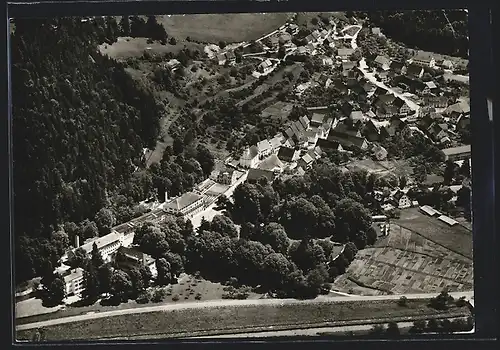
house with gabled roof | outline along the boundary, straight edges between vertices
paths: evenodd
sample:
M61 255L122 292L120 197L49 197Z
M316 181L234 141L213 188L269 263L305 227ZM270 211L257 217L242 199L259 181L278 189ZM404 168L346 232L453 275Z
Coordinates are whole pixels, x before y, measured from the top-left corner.
M344 149L340 143L340 142L334 140L322 139L318 139L317 146L321 147L322 149L333 150L341 152L345 151L344 150Z
M412 203L407 194L400 190L396 191L391 197L391 201L390 199L391 204L400 209L410 208L412 204Z
M447 107L442 113L444 113L442 114L451 118L457 118L461 115L468 115L470 112L470 104L465 101L461 101Z
M311 167L315 160L309 153L305 153L297 162L297 164L298 166L304 168L302 169L307 169Z
M272 146L268 139L260 141L257 144L257 148L259 153L259 157L263 158L271 154L273 150L272 147Z
M269 142L271 146L271 151L273 152L277 152L281 146L283 141L283 138L281 137L273 137L273 138L269 140Z
M431 106L435 108L446 108L448 105L448 98L445 96L427 96L423 98L426 105Z
M435 59L434 54L427 52L421 51L417 51L417 52L412 58L412 64L418 65L422 67L428 67L433 68L435 65Z
M418 78L422 78L423 74L424 74L424 70L422 66L414 64L410 64L407 68L405 74L410 77Z
M325 114L313 113L310 123L311 126L316 127L323 125L325 117Z
M299 117L299 120L302 125L306 131L309 128L310 124L310 122L307 116L301 116L303 117Z
M182 195L174 199L165 205L167 213L176 215L180 214L187 218L191 218L195 215L200 212L204 209L204 197L200 195L193 192L187 192Z
M381 140L380 136L380 132L378 128L372 121L373 120L368 120L365 124L362 131L362 134L368 141L373 142L379 141Z
M258 165L258 169L271 171L275 173L281 173L284 169L284 165L281 161L277 156L276 154L271 154L270 156L265 159Z
M455 128L456 131L461 131L470 128L470 115L463 115L459 116L456 123Z
M257 147L258 146L253 145L244 150L243 154L242 155L239 160L240 166L247 168L254 168L257 164L259 160L259 151Z
M447 129L448 131L447 124L434 122L427 130L427 132L429 136L433 141L438 142L439 142L446 137L448 137Z
M294 162L298 159L300 155L299 151L293 148L287 147L281 147L277 155L279 159L283 162L285 162L289 163Z
M380 69L385 71L389 70L391 61L390 60L389 58L383 55L378 55L373 62L376 67Z
M406 70L405 64L403 62L397 61L392 61L389 67L390 70L399 75L404 74L405 74Z
M352 111L350 115L349 114L349 119L355 122L364 121L365 118L363 112L361 111Z

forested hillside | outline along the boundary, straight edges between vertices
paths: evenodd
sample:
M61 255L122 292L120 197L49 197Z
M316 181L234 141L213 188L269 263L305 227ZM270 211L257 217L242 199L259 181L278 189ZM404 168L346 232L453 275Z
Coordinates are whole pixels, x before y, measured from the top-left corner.
M392 39L399 41L409 46L409 47L453 56L468 57L468 30L467 13L461 10L448 10L445 12L441 10L429 11L376 11L364 14L374 26L380 27L385 34ZM448 19L454 29L449 26Z
M119 26L113 18L100 19L90 22L83 22L79 19L16 20L12 40L12 75L14 168L16 259L16 279L20 281L41 272L55 262L68 242L68 235L54 235L58 225L65 222L79 223L88 218L93 219L97 212L106 205L109 196L117 194L130 178L139 161L143 147L154 147L159 133L159 122L162 112L149 91L139 86L127 75L122 65L100 54L96 47L103 42L114 42L119 33Z

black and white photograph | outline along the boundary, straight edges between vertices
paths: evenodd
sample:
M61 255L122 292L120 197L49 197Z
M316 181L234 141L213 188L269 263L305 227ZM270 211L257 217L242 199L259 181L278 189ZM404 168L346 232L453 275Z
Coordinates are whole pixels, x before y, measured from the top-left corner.
M297 336L372 339L475 332L472 216L471 137L470 116L468 10L438 10L242 13L29 18L10 18L10 50L13 170L13 229L16 342L35 342L195 339L265 339Z

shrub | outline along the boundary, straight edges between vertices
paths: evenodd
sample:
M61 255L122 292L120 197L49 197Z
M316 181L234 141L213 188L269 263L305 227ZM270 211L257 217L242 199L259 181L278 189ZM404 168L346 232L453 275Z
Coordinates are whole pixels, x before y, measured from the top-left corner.
M172 298L173 301L178 301L180 298L178 294L175 294Z
M159 289L154 292L152 300L153 302L158 303L163 301L166 295L166 293L164 289Z
M140 293L136 299L136 302L139 304L144 304L149 303L150 299L150 296L148 292L142 292L144 293Z
M398 301L398 305L400 306L404 306L403 307L407 306L408 300L405 296L402 296Z
M197 293L195 297L196 300L201 300L202 296L201 293Z

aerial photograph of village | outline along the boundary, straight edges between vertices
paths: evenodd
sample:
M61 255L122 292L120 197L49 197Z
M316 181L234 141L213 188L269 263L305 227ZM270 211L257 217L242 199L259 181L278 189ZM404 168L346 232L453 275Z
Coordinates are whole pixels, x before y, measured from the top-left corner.
M34 342L236 338L276 338L288 336L377 337L410 337L423 334L474 333L470 126L467 9L420 11L326 12L71 17L10 20L14 211L13 250L15 286L15 341Z

